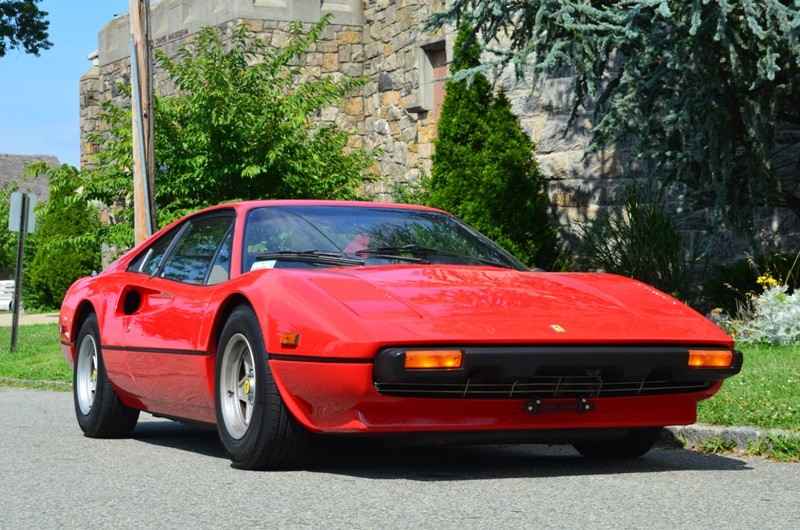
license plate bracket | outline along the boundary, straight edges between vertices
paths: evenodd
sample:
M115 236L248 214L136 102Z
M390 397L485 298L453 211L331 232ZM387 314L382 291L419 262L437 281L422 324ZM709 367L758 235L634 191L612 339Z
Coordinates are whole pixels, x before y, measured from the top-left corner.
M555 400L551 401L538 398L524 403L522 408L524 412L530 413L535 416L546 413L566 413L571 412L579 414L584 414L594 409L595 405L588 398L582 397L574 400Z

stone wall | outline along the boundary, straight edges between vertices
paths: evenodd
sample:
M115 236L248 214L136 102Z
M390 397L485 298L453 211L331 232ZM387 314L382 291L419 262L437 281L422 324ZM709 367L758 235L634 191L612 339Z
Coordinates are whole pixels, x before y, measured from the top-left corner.
M617 209L625 188L633 183L646 181L649 173L647 164L634 159L633 147L623 145L611 146L599 152L587 153L591 138L591 109L576 117L572 126L567 127L573 104L572 77L554 77L538 80L536 86L518 84L509 68L497 80L497 87L507 91L515 114L520 117L520 123L534 141L539 168L547 180L552 217L556 222L564 239L576 244L579 226ZM800 248L800 218L786 208L761 208L753 212L755 226L751 233L741 234L714 219L709 210L692 210L687 208L687 195L691 190L673 190L668 199L668 207L682 233L688 255L709 255L709 266L730 264L747 256L777 252L796 253ZM800 131L795 131L787 145L795 146L781 152L795 162L800 158ZM796 165L788 169L796 172Z
M417 179L421 171L430 172L436 126L426 92L432 90L432 79L425 79L426 57L425 48L433 43L440 43L448 48L448 57L452 56L451 51L453 36L448 39L441 33L430 35L422 32L421 25L430 13L443 9L444 0L416 1L371 0L364 2L364 27L363 36L365 68L369 81L364 88L365 117L363 135L365 146L369 148L379 147L384 151L380 161L380 173L387 177L387 181L376 185L370 191L385 199L390 197L392 187Z

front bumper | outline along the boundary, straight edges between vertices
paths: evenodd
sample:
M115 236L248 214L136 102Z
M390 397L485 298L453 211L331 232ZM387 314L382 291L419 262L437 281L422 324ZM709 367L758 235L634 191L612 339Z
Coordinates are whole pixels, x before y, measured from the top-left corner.
M335 362L270 358L270 366L282 397L297 420L314 432L367 433L383 434L465 432L531 432L545 430L602 429L691 424L696 421L696 403L712 396L721 387L721 380L738 372L743 361L738 351L730 368L707 370L701 376L680 366L686 364L688 349L650 348L643 354L641 348L617 348L616 356L603 348L564 349L559 356L546 347L540 355L529 355L531 348L504 348L499 357L484 348L466 348L464 369L443 374L441 370L409 375L405 369L397 370L397 348L383 349L373 362L339 360ZM556 378L520 384L523 378ZM588 407L581 408L581 399L587 400ZM669 389L657 381L668 381Z

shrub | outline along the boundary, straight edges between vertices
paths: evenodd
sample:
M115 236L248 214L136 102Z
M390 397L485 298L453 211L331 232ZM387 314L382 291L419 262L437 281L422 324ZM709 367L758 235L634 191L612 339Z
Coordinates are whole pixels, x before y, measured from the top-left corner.
M50 200L40 212L41 222L33 240L34 245L28 248L32 253L32 261L27 268L23 291L24 303L28 309L51 309L59 306L68 287L77 279L99 269L101 262L100 246L97 240L100 225L98 212L87 203L85 199L71 191L69 183L74 181L77 170L67 165L52 170L49 166L33 165L32 171L46 175L50 182Z
M686 298L690 291L693 271L700 258L698 254L688 255L684 247L682 238L673 218L667 211L662 193L658 190L632 185L625 189L620 210L600 218L594 224L581 226L583 249L589 267L634 278L675 296Z
M495 97L490 84L483 75L476 75L471 83L449 79L439 121L430 182L430 205L452 212L497 242L525 263L552 268L558 253L555 231L547 216L548 201L544 191L544 180L539 171L533 152L534 144L521 128L506 96L502 93ZM461 29L454 50L455 59L451 65L451 74L480 65L479 51L475 42L467 40L468 30Z
M154 102L155 140L155 198L159 227L198 208L235 200L300 198L309 199L361 199L360 188L376 178L369 170L375 162L372 154L362 149L348 147L349 133L336 124L322 124L313 117L329 106L341 104L346 96L358 90L366 80L345 75L324 75L314 78L304 78L304 54L317 43L332 16L328 15L306 30L301 22L291 23L287 42L277 49L244 25L237 27L229 38L223 38L218 28L204 27L189 44L180 48L174 59L157 51L157 63L177 89L174 95L156 95ZM90 136L100 147L92 168L82 171L83 186L88 197L115 208L117 224L104 233L104 242L123 248L133 244L132 208L126 208L132 195L130 110L107 101L100 116L105 133Z
M723 325L740 343L762 343L776 345L800 344L800 292L796 291L792 294L788 294L788 286L779 282L768 275L761 275L758 280L765 290L759 295L751 295L747 305L748 311L741 311L738 319L727 321Z
M15 184L4 183L0 188L0 271L7 269L13 269L16 264L16 258L18 246L18 233L7 230L10 210L10 194L18 190Z
M766 254L761 256L749 257L731 265L723 266L713 265L713 277L706 281L702 288L703 296L710 307L719 308L727 314L736 317L739 307L747 305L748 295L761 291L757 279L762 275L761 271L768 272L772 277L777 278L788 287L787 293L791 294L798 286L798 275L793 273L796 263L797 255L791 254Z

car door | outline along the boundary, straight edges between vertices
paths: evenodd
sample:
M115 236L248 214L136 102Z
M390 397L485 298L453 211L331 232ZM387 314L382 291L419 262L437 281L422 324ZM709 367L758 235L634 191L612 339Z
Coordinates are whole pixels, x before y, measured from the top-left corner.
M199 349L201 324L206 317L210 296L217 284L229 279L233 223L232 211L221 211L190 219L180 227L174 238L156 244L130 265L129 270L148 277L124 290L121 302L124 309L124 344L129 370L145 404L154 412L205 421L213 421L213 402L207 381L211 361L210 353Z

